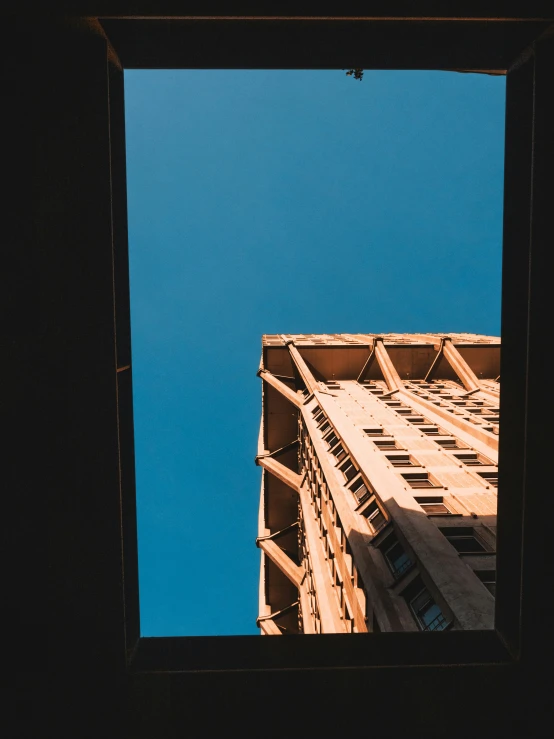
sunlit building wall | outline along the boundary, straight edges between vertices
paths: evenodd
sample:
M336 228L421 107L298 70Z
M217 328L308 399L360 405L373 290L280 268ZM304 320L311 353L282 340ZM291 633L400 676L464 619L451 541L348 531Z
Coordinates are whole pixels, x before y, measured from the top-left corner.
M259 375L262 380L262 418L256 462L262 469L258 539L261 556L258 626L265 635L493 628L494 612L500 361L500 339L470 334L350 334L330 335L264 335Z

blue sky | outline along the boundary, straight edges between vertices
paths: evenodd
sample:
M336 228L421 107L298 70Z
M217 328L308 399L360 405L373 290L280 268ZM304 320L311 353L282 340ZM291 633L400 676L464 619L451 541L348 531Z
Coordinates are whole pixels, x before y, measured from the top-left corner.
M254 464L260 415L260 380L256 377L263 333L449 332L463 331L499 335L502 219L505 77L437 72L366 72L361 83L339 71L130 71L125 72L132 337L139 546L141 630L143 636L256 634L259 552L255 547L260 471Z

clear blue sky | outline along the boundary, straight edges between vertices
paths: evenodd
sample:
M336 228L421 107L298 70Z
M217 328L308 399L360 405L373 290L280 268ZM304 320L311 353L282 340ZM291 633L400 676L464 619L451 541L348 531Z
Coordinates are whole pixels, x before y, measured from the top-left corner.
M436 72L367 72L361 83L339 71L192 71L125 71L133 364L139 543L141 631L144 636L249 634L256 630L259 556L255 543L261 470L254 465L260 414L260 380L256 377L263 333L450 332L463 331L499 335L505 84L504 77Z

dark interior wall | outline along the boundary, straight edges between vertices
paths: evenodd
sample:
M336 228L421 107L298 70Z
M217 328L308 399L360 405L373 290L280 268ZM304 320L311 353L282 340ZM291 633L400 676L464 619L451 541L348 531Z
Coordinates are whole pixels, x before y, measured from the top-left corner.
M130 384L122 380L118 389L118 363L131 355L123 326L119 348L116 345L114 274L115 243L126 239L124 222L114 225L114 204L121 209L121 182L112 177L114 141L123 129L114 125L114 117L122 116L122 71L108 58L106 41L85 24L69 24L21 22L4 26L5 38L10 39L10 82L15 101L6 108L21 116L27 125L23 129L13 121L12 135L6 148L16 147L20 165L27 160L26 189L11 191L16 211L20 210L22 193L33 187L32 200L27 201L26 213L17 217L22 225L32 222L32 239L15 243L24 255L19 273L12 275L16 285L12 328L17 329L21 383L28 388L17 408L28 430L40 428L40 436L32 448L27 440L16 449L25 459L20 461L22 535L18 546L33 550L34 568L48 557L47 587L42 601L35 591L32 604L22 613L28 633L39 638L44 664L33 651L31 665L47 672L48 682L42 685L41 698L48 694L57 729L71 731L75 736L104 736L107 725L122 730L125 699L126 631L135 628L133 622L125 623L121 536L121 456L119 442L118 392L130 401ZM38 719L40 714L35 703L20 718ZM27 285L29 269L33 270L34 285ZM33 202L33 218L29 219L28 202Z
M205 735L242 726L242 735L264 733L273 737L292 730L370 730L388 735L448 736L542 736L551 716L549 684L541 669L553 659L550 611L543 606L552 568L549 523L552 519L552 496L547 494L547 436L544 387L551 308L546 262L553 239L553 40L539 41L508 76L508 110L514 112L508 124L504 261L502 386L504 435L500 442L500 504L498 542L498 627L519 661L502 667L483 666L305 670L301 649L294 668L280 671L205 672L127 675L125 649L132 648L139 624L133 620L132 593L128 593L126 616L122 570L121 513L132 520L122 475L118 396L131 394L118 383L114 246L122 238L113 176L117 129L109 104L121 94L121 72L108 57L105 40L91 30L27 21L4 25L8 134L5 145L10 185L5 211L14 269L7 272L6 295L11 302L8 346L17 381L7 398L8 408L26 434L18 436L8 465L16 471L18 513L12 538L17 551L33 550L22 579L22 597L12 607L24 629L19 670L20 736L37 735L28 729L34 719L43 730L48 720L39 707L48 700L56 736L182 737L202 726ZM403 647L392 634L385 651L403 661ZM264 638L240 643L254 662ZM48 546L48 590L40 590L36 572L42 573ZM222 648L217 641L205 652L215 659ZM45 622L49 625L49 652L44 654ZM42 432L31 448L30 428ZM521 612L517 606L520 583L524 586ZM46 538L45 504L49 512Z

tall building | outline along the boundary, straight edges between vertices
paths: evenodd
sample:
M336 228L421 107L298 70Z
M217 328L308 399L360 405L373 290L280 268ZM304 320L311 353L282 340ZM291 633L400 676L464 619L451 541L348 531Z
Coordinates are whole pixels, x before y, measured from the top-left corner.
M493 629L494 615L500 360L500 339L468 334L368 334L314 335L264 335L259 376L263 379L262 418L256 463L263 469L257 545L262 550L258 624L263 634Z

